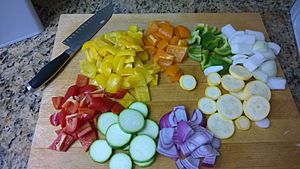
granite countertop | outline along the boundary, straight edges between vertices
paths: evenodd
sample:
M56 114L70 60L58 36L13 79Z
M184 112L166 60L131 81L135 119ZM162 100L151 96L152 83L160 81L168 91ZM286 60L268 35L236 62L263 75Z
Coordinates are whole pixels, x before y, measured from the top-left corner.
M41 100L43 88L33 93L27 92L24 86L50 59L58 22L59 16L65 13L93 13L104 6L104 1L87 0L83 1L78 0L74 1L68 0L55 1L33 0L33 3L42 22L45 27L44 31L39 35L0 49L0 89L1 93L0 106L0 168L26 168L27 163L36 122L38 118L39 105ZM300 107L300 62L297 50L289 11L293 3L292 0L281 1L279 0L260 0L256 1L244 0L239 1L229 0L222 1L220 0L190 0L174 1L156 0L152 2L148 0L132 1L134 0L122 0L113 2L115 3L114 13L165 13L186 12L190 13L211 12L260 12L271 40L281 45L282 50L278 58L284 71L288 81L288 85L291 90L299 111Z

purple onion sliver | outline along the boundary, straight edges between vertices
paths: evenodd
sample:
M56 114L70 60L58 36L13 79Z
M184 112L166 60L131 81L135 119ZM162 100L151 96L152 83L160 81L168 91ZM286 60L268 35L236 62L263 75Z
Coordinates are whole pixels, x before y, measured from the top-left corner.
M184 106L177 106L173 108L173 112L175 115L176 121L178 122L182 121L186 121L188 120L186 111Z
M191 152L188 148L186 144L187 143L180 145L180 150L184 157L185 155L185 157L188 156Z
M218 138L214 137L211 143L211 144L215 149L219 149L221 146L221 140Z
M184 160L186 160L193 166L198 169L199 167L200 162L200 158L194 158L190 156L189 156Z
M168 118L169 124L170 122L171 127L176 127L177 125L176 117L175 116L174 112L171 112Z
M160 120L159 125L160 129L164 128L171 127L171 124L169 122L169 117L171 112L169 112L165 114Z
M192 114L192 116L191 121L199 125L200 125L202 121L204 116L199 109L195 109Z
M176 165L178 169L185 169L185 168L181 162L181 160L179 159L177 160L176 161Z
M201 165L206 167L210 167L210 168L214 167L215 162L216 158L216 156L209 156L208 158L208 156L204 158Z
M164 156L171 158L179 158L179 154L174 144L171 148L167 149L163 148L162 143L159 139L158 143L157 150L158 153Z
M184 143L188 137L190 137L194 132L190 126L184 121L180 121L178 124L173 136L174 142L179 145Z

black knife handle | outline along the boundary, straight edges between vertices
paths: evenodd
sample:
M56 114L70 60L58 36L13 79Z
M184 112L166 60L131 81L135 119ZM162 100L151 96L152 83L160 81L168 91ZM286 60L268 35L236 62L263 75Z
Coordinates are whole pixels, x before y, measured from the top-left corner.
M36 74L34 78L29 81L26 86L26 88L30 91L34 91L32 90L36 89L50 80L59 72L61 68L63 68L65 64L69 61L73 54L73 53L67 50L66 51L48 63Z

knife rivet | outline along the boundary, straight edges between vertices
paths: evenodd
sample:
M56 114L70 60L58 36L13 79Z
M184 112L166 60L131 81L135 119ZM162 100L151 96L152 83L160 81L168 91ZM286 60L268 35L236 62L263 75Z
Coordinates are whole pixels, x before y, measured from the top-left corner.
M105 20L101 20L100 22L101 24L105 23Z

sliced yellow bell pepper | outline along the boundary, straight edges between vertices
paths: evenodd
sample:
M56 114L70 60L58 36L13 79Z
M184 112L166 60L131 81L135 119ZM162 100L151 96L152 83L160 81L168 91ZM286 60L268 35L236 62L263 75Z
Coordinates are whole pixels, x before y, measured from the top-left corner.
M120 88L121 88L122 82L122 77L119 75L112 73L109 77L107 81L106 87L106 91L110 93L117 93Z
M142 61L147 61L149 59L148 54L148 52L146 51L141 51L143 52L139 52L136 54L137 58L138 58Z
M96 66L95 65L83 60L80 60L80 69L82 74L90 78L94 78L96 74L97 70Z
M149 86L157 86L158 84L159 75L157 74L152 74L153 79L151 81L149 84L151 85Z
M126 59L125 56L115 56L113 62L113 71L116 73L120 72L123 68L124 67L125 59Z
M135 58L134 67L143 67L143 63L139 58Z
M98 49L98 53L102 56L105 57L103 56L110 55L116 55L116 54L118 50L113 46L107 45L109 46L102 46Z
M136 67L135 69L136 73L140 74L138 73L142 74L147 84L151 82L153 78L153 77L148 71L141 67Z
M101 73L102 73L107 76L109 77L111 75L113 67L112 63L106 62L102 62L101 67Z
M129 84L133 87L146 86L147 86L147 84L144 77L141 73L136 73L136 74L129 76L128 76L127 80Z
M94 79L99 87L103 89L105 89L107 84L108 77L106 75L102 74L97 74Z
M120 104L126 108L130 106L129 105L135 101L135 99L128 91L123 98L119 100L118 100Z
M137 87L133 88L135 89L135 94L136 98L138 101L147 102L151 100L149 90L147 86L139 86L141 87Z
M131 32L138 32L138 27L135 25L129 25L128 27L128 31ZM128 32L127 31L127 33L128 33Z
M127 67L125 68L124 68L118 72L119 75L124 76L129 76L134 75L136 71L134 70L136 69Z

